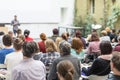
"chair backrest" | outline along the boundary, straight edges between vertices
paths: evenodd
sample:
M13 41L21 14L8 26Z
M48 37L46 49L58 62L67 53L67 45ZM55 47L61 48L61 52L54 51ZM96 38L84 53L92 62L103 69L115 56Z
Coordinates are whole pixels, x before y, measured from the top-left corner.
M87 78L90 80L106 80L108 77L108 75L103 76L91 75Z

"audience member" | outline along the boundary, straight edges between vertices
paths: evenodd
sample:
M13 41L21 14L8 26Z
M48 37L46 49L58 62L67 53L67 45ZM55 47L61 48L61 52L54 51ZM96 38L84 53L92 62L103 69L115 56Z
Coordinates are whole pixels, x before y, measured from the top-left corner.
M22 35L22 31L23 30L19 29L17 31L17 37L21 36Z
M46 80L46 70L44 65L41 61L33 60L33 58L32 58L35 54L36 53L38 52L38 48L37 44L33 41L29 41L31 42L25 42L24 41L22 50L23 54L23 60L15 67L14 68L12 72L12 76L11 80Z
M78 57L78 59L82 60L83 58L84 60L84 55L85 53L82 41L78 38L74 37L76 38L73 38L71 45L72 45L71 48L72 46L71 51L71 55Z
M107 32L107 36L109 36L109 38L111 34L111 30L110 27L106 27L105 30Z
M119 29L115 38L115 42L118 42L117 38L118 38L119 35L120 37L120 31Z
M84 38L83 38L81 33L80 30L76 30L75 34L75 38L76 37L80 38L84 46L84 49L86 49L86 42Z
M111 65L111 69L113 73L112 74L107 80L120 80L120 52L114 52L113 55L113 57L112 57L110 65Z
M40 60L44 63L46 67L47 73L49 73L49 69L51 68L51 64L52 64L54 60L60 57L60 53L57 52L57 48L53 40L51 39L47 39L46 42L45 47L46 45L46 53L45 54L43 53L40 54Z
M23 59L22 48L23 41L21 39L17 38L13 41L13 46L15 50L16 51L11 53L7 55L6 55L4 64L7 66L7 79L5 80L10 80L11 74L12 69L17 65L18 65L19 62Z
M38 42L40 52L45 53L46 53L46 51L45 42L47 38L46 39L46 34L45 33L41 33L40 36L40 37L42 41Z
M113 51L117 51L120 52L120 36L118 36L118 44L114 47Z
M115 42L115 39L117 35L116 34L116 30L114 29L110 30L112 31L110 35L110 39L112 43Z
M102 38L101 36L100 41L110 41L110 37L108 36L106 31L104 29L102 32L101 30Z
M3 42L2 39L5 33L1 31L0 34L0 49L4 48Z
M11 47L12 45L12 40L11 36L7 34L8 35L4 35L2 41L3 39L3 45L6 47L0 50L0 68L3 68L4 64L3 66L5 58L7 54L9 54L15 50Z
M69 32L65 33L67 34L67 38L68 38L67 40L71 45L72 41L72 37L71 39Z
M62 41L59 46L60 50L61 57L56 59L56 61L55 59L50 70L50 72L48 76L48 80L58 80L57 77L58 79L57 75L56 71L57 72L56 66L57 68L57 64L61 61L68 60L71 62L72 62L72 63L74 66L75 74L73 80L79 80L80 75L81 71L80 67L80 63L79 59L71 55L70 54L70 48L71 50L70 44L66 41Z
M93 29L91 34L88 35L86 39L88 43L91 41L91 37L92 33L96 33L97 35L97 30L95 29Z
M64 34L63 32L61 36L62 38L62 39L68 42L68 40L67 33L65 31Z
M29 37L30 31L26 29L27 30L24 30L25 41L33 41L33 38Z
M73 64L69 61L67 60L63 61L62 61L58 63L57 68L57 72L59 80L75 80L73 79L74 73L75 73Z
M22 40L24 43L25 41L25 36L23 35L19 35L18 38Z
M56 38L59 37L59 32L57 28L54 28L53 31L53 36L51 38L55 43Z
M55 42L57 47L57 51L60 52L59 47L60 42L63 40L61 37L57 37Z
M10 31L9 30L8 35L10 35L12 39L12 42L15 38L14 35L12 31Z
M91 41L90 41L86 52L87 52L88 55L92 55L94 60L95 59L100 55L100 47L99 49L100 42L98 34L94 33L92 33L91 37Z
M110 61L112 57L112 53L111 55L112 51L112 47L109 41L103 41L100 43L100 47L101 55L97 58L96 58L91 67L87 69L85 68L82 69L82 70L87 76L92 75L104 76L109 74L111 70L110 69Z

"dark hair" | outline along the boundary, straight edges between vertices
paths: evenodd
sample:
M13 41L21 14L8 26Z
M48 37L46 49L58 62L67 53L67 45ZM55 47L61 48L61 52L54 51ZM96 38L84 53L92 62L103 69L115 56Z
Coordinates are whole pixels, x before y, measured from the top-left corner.
M15 49L16 50L21 50L22 48L23 41L21 39L17 38L13 41L13 45Z
M108 41L103 41L100 43L100 47L101 53L102 55L111 54L112 52L112 47L110 42Z
M23 55L30 58L36 53L38 52L38 46L36 42L32 41L28 42L24 42L23 45Z
M75 35L76 37L81 38L82 36L81 31L80 30L76 30Z
M120 71L120 52L116 52L118 51L114 52L113 51L113 56L111 60L115 68L119 71Z
M117 31L114 29L112 29L112 32L115 33Z
M12 44L12 37L11 36L7 34L8 35L4 35L2 39L3 40L3 44L6 46L11 46Z
M69 32L66 33L67 37L71 36L70 35Z
M58 35L59 32L57 28L54 28L53 30L53 34L56 35Z
M62 40L64 41L61 41L59 45L60 53L63 53L61 54L62 56L66 55L70 55L71 47L70 43L67 43L69 42Z
M26 29L24 32L24 36L27 37L29 36L30 32L30 31Z
M91 37L91 41L99 41L99 37L97 33L92 33Z
M66 60L62 61L60 61L57 66L57 68L58 74L59 74L66 80L73 80L74 71L74 67L72 63L70 61Z
M5 34L2 30L0 33L0 37L1 36Z

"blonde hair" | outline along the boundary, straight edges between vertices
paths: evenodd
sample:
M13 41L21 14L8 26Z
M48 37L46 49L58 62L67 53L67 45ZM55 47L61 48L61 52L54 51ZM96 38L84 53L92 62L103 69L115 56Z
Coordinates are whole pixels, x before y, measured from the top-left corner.
M108 27L106 27L105 30L106 32L110 32L112 30Z
M107 31L106 30L102 30L104 31L101 31L101 34L105 36L107 35Z
M59 44L63 39L61 37L57 37L55 41L57 47L57 51L60 52L59 48Z
M57 50L57 49L56 45L52 39L47 39L45 43L47 44L45 44L46 48L46 52L56 52Z

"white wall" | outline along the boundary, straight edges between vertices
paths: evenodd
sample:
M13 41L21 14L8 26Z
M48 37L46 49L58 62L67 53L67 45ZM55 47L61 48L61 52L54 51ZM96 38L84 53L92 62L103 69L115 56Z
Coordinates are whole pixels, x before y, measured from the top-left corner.
M60 10L61 13L63 13L63 16L61 16L60 23L60 24L65 25L72 25L73 24L74 14L74 6L75 0L55 0L57 5L59 6ZM63 12L61 12L62 9L64 9ZM62 20L63 20L63 21L62 22Z
M39 38L39 34L43 32L49 37L50 36L52 36L52 29L54 28L58 28L59 25L72 25L73 21L74 11L74 1L76 0L0 0L1 5L0 6L0 23L3 22L5 22L10 23L13 18L14 13L15 14L18 14L18 20L21 22L19 23L24 22L33 23L31 24L22 24L20 25L22 26L18 27L24 31L26 29L30 30L31 32L30 36L34 38ZM8 27L9 30L12 30L12 26L8 25L5 26ZM61 10L63 9L64 9L62 13ZM35 23L40 23L38 24L33 24ZM63 13L63 17L62 15Z
M0 23L10 23L13 18L14 15L18 15L18 18L21 23L55 23L68 24L72 24L73 20L74 3L74 0L0 0ZM61 8L65 8L67 10L64 14L64 12L61 12ZM62 13L66 16L65 17L61 17L61 13ZM65 21L60 21L63 20ZM61 19L62 18L64 19Z

